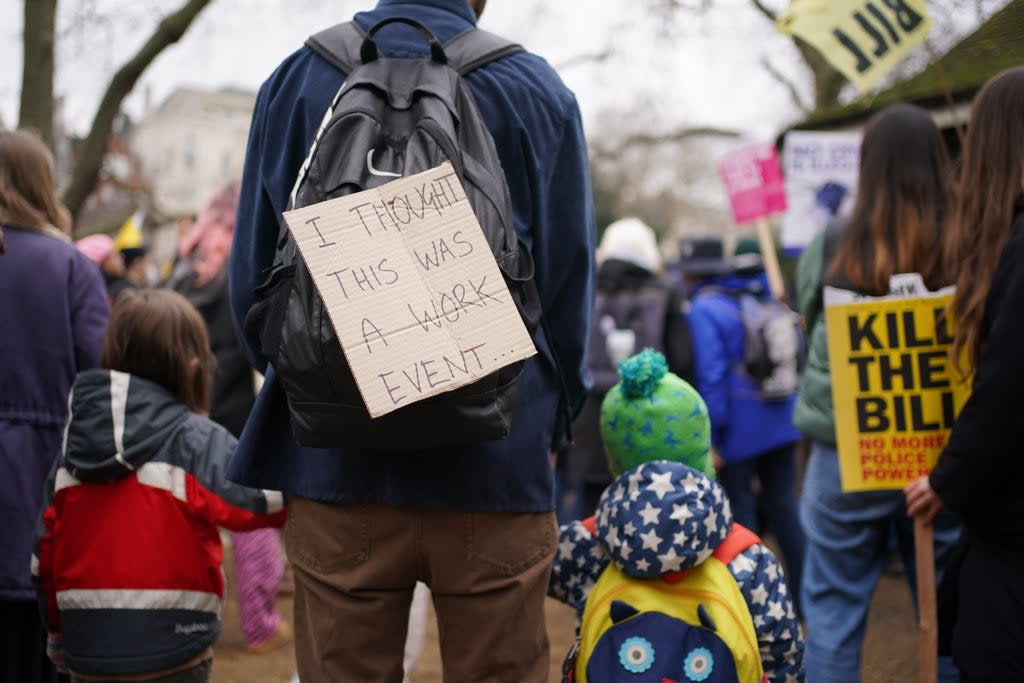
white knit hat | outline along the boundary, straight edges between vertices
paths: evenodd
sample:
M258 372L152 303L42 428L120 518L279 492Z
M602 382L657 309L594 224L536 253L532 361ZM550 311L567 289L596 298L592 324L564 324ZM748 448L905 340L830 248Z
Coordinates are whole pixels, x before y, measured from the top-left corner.
M599 253L602 260L617 259L633 263L653 273L659 271L661 260L654 231L646 224L636 217L628 217L613 222L606 228L599 247Z

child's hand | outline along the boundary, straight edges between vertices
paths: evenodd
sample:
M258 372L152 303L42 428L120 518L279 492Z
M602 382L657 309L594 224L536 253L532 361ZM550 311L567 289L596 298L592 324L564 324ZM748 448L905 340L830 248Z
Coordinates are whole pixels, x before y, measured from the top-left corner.
M63 674L69 674L65 660L62 634L56 633L48 633L47 638L46 651L48 657L55 666L58 673Z
M906 486L904 490L908 515L912 517L922 517L929 526L943 507L943 502L933 490L927 476L922 476Z

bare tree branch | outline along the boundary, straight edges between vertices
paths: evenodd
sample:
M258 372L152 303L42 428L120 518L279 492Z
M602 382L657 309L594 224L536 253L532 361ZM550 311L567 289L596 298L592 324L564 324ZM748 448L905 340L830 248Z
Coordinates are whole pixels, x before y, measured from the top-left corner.
M648 147L677 142L696 137L721 137L734 138L742 136L739 131L709 126L697 126L695 127L687 127L663 133L634 133L610 146L592 145L591 149L592 155L595 159L612 159L622 154L632 147L643 146Z
M45 144L52 150L54 146L54 112L55 104L53 95L55 63L55 32L57 0L26 0L24 7L23 56L22 83L19 110L19 127L31 129L38 133Z
M764 4L761 0L751 0L752 3L757 10L773 23L777 21L778 15Z
M82 146L70 184L63 198L72 215L77 217L99 178L107 143L122 102L130 92L147 67L165 49L178 41L201 11L209 4L210 0L188 0L176 12L164 18L147 41L132 58L121 67L112 79L103 96L89 132Z
M764 69L787 90L791 100L805 116L812 111L812 107L809 106L804 102L794 81L783 74L775 67L767 57L762 57L761 62Z

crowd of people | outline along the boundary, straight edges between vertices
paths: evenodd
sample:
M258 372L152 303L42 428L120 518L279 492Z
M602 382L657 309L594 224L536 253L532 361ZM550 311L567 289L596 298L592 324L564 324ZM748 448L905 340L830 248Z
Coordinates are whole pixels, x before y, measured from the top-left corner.
M29 131L0 131L0 351L0 492L0 682L105 681L209 682L225 589L222 538L230 539L242 629L250 651L263 653L294 640L298 676L304 683L399 682L406 678L421 643L425 600L434 602L445 681L545 682L551 657L564 658L564 681L859 681L867 614L883 567L897 553L916 601L913 517L933 527L941 638L936 655L940 681L1024 681L1023 588L1020 430L1023 324L1016 318L1024 293L1024 66L1001 73L978 92L957 166L931 116L917 107L895 104L873 115L864 130L856 199L850 212L822 226L800 258L794 299L773 293L757 240L685 237L667 264L653 229L634 216L614 221L597 237L581 118L575 98L543 59L473 29L485 0L382 0L377 8L314 38L282 63L259 91L242 179L217 190L181 233L175 258L158 277L142 248L100 233L72 242L72 218L56 197L52 155ZM539 354L524 365L515 390L498 394L506 436L412 450L307 446L292 431L308 415L295 397L295 364L280 362L281 326L292 335L315 318L302 303L315 295L281 215L309 193L307 171L320 192L397 174L379 171L402 157L383 147L357 160L369 175L355 181L346 162L323 164L317 148L352 63L337 41L348 32L360 37L360 59L422 55L429 35L432 59L459 70L505 177L505 223L520 245L499 261L507 278L542 312L530 328ZM881 297L901 273L918 273L931 290L955 284L953 360L973 388L934 471L900 491L842 491L823 294L825 286ZM577 640L569 652L552 652L543 620L546 595L577 609ZM295 577L292 626L274 606L285 579L285 552ZM479 160L457 165L483 189ZM316 374L323 351L313 345L302 361Z

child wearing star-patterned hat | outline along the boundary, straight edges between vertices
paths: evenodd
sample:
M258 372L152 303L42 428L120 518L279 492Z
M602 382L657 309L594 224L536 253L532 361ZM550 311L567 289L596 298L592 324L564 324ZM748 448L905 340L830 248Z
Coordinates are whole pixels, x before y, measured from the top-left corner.
M710 452L710 425L706 406L694 388L668 371L663 356L649 349L620 364L620 382L606 395L601 411L601 431L611 470L617 477L602 494L595 517L562 526L548 594L575 607L582 619L589 595L610 564L630 581L675 581L714 556L725 564L747 606L766 681L803 681L803 638L778 558L753 535L733 522L728 499L715 479ZM651 680L705 680L658 668L666 665L665 657L655 656L654 649L663 652L665 634L660 632L661 643L653 634L631 640L643 645L634 655L643 656L645 648L651 648L652 669L636 669L633 661L621 660L631 674L624 677L602 672L602 681ZM596 680L589 672L598 660L576 662L577 654L586 650L586 623L583 638L567 662L567 680ZM729 546L744 548L739 552L722 553Z

